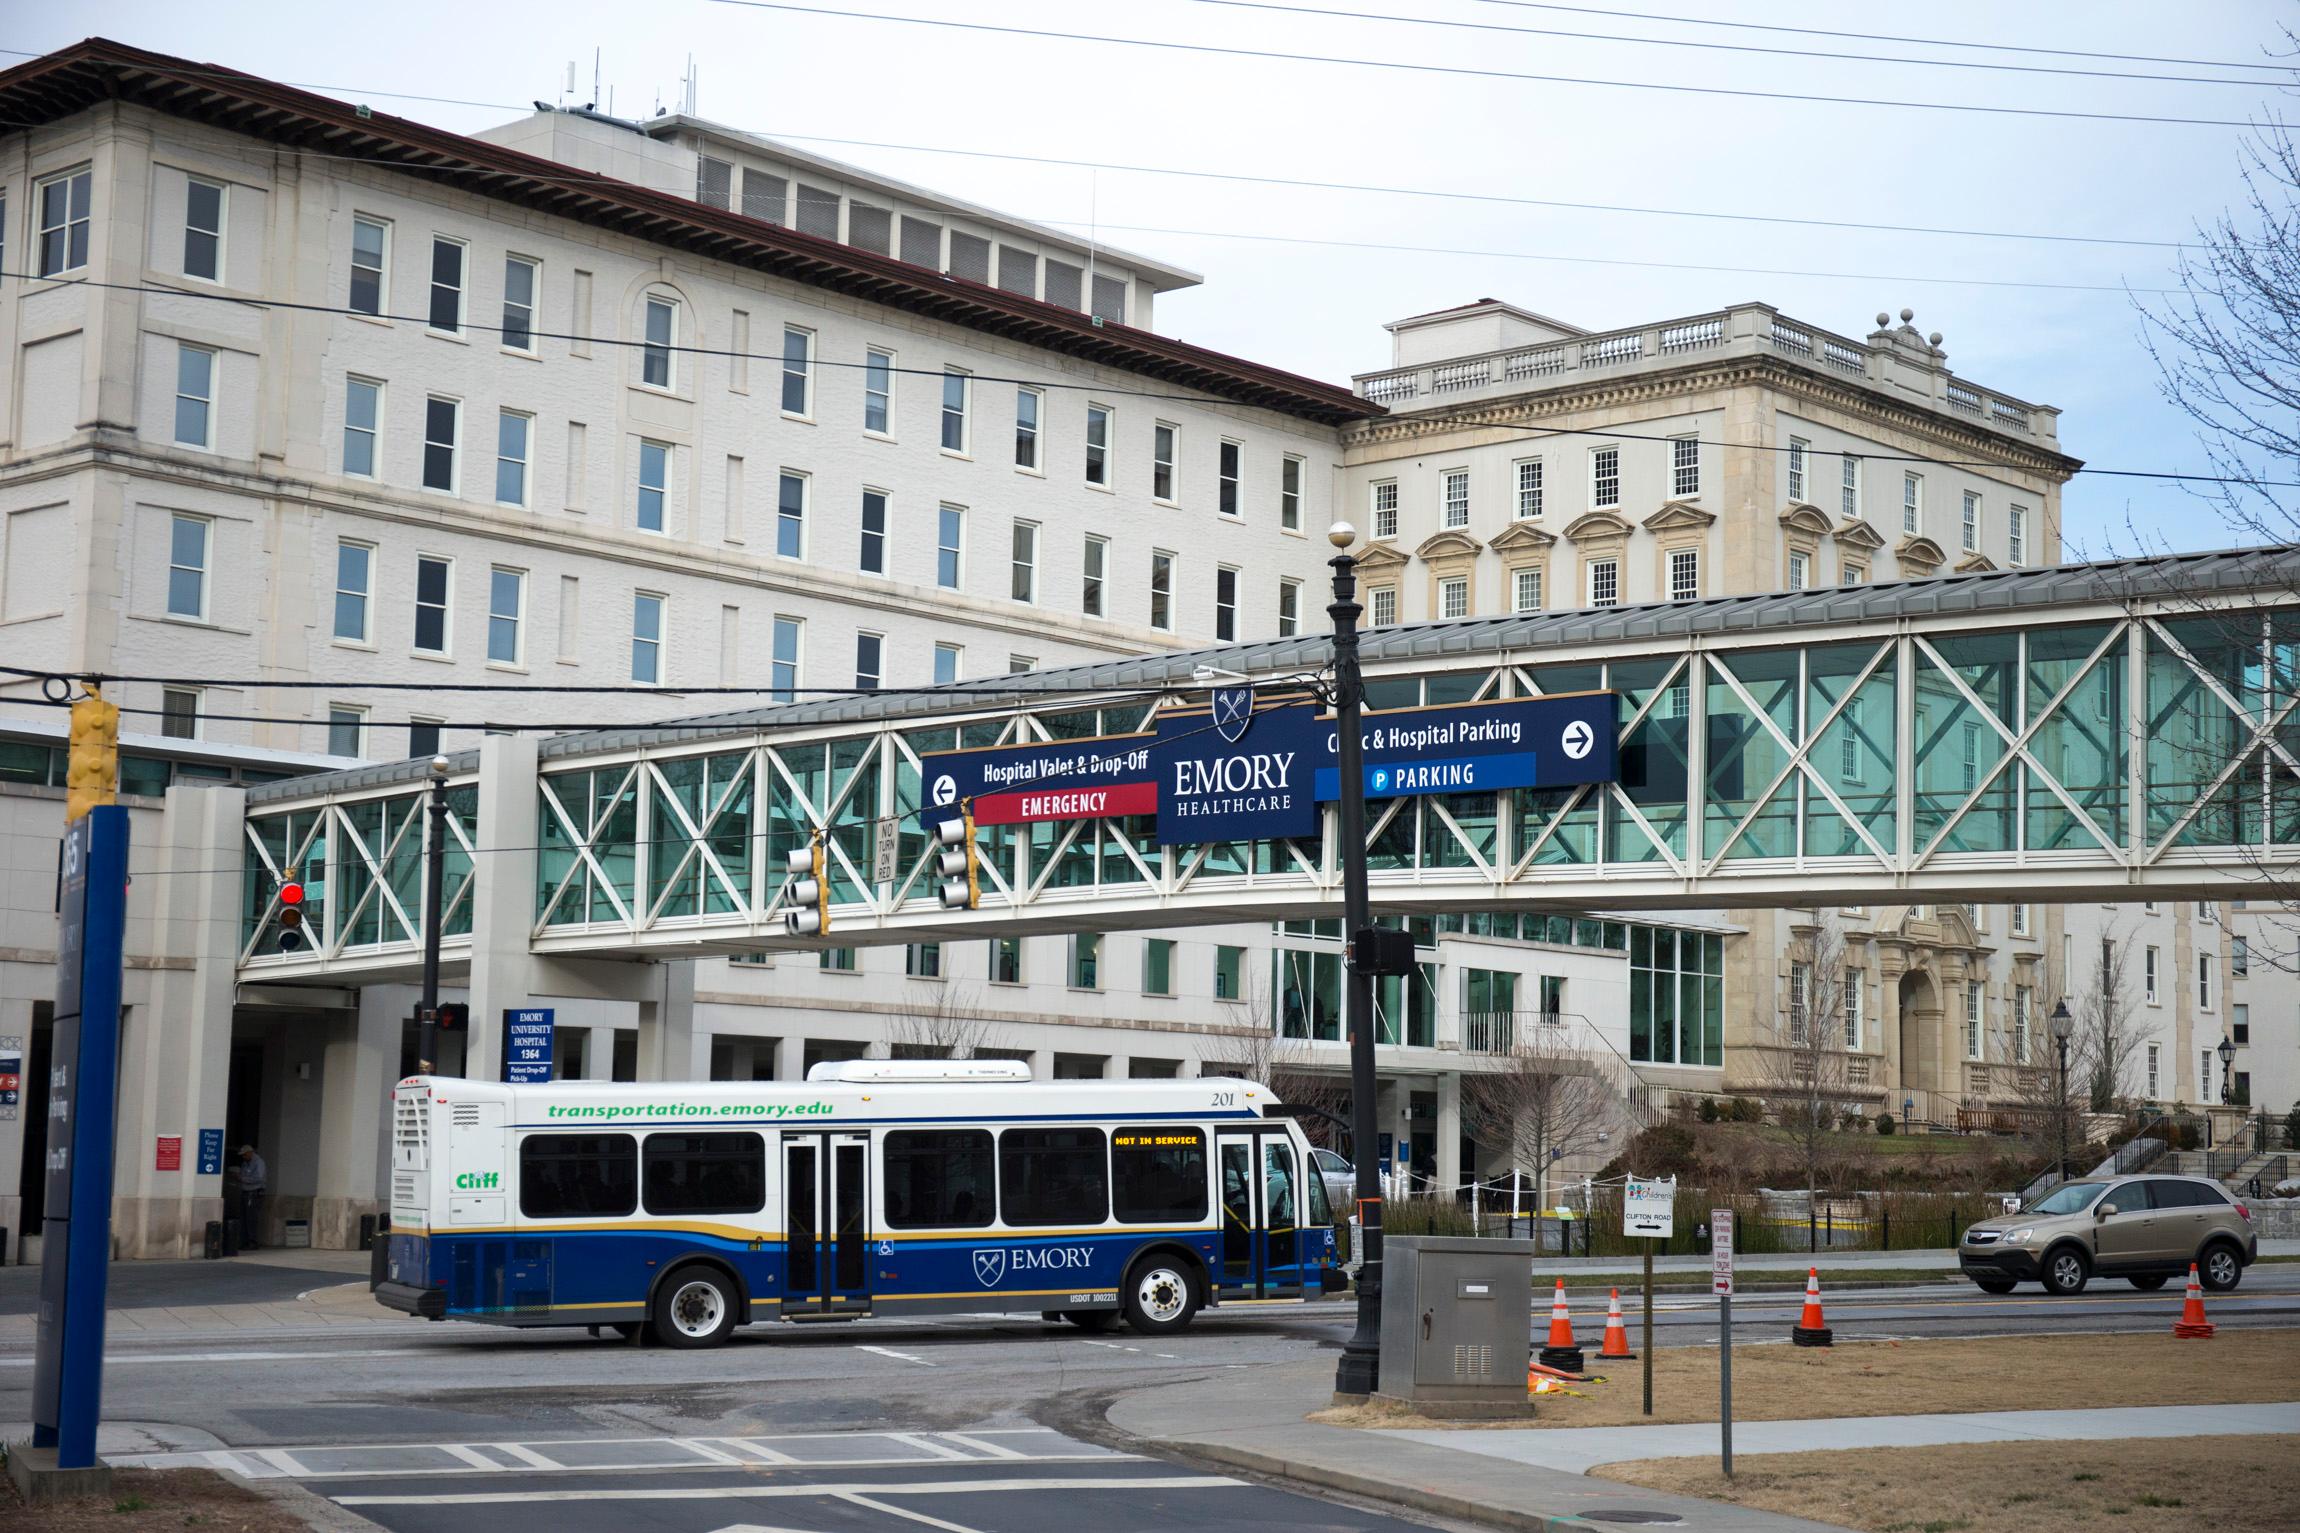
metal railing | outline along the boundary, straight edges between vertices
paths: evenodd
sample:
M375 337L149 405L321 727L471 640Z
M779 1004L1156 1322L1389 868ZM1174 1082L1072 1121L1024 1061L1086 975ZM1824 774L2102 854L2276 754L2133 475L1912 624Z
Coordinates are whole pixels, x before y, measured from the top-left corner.
M1588 1017L1557 1011L1470 1011L1462 1014L1462 1047L1467 1052L1485 1054L1508 1054L1520 1047L1550 1049L1581 1049L1580 1027L1569 1028L1569 1024L1588 1025Z

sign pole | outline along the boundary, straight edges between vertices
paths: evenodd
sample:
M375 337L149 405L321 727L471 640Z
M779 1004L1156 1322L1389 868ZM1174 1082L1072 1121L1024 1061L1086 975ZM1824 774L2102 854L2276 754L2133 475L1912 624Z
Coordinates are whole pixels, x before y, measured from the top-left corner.
M1356 963L1354 952L1345 972L1346 1029L1350 1048L1353 1133L1362 1252L1357 1282L1356 1324L1337 1364L1336 1393L1369 1396L1378 1385L1383 1269L1383 1205L1376 1154L1376 1059L1373 1010L1373 976ZM1348 523L1336 522L1327 535L1337 554L1330 560L1334 600L1327 609L1333 624L1333 699L1339 771L1336 833L1344 887L1344 929L1354 949L1358 932L1370 924L1364 821L1364 777L1361 760L1360 712L1363 698L1356 625L1362 610L1356 599L1355 559L1348 551L1357 536Z
M1713 1291L1720 1301L1720 1409L1722 1473L1728 1479L1732 1479L1732 1415L1731 1370L1732 1363L1731 1304L1734 1288L1733 1247L1735 1218L1732 1208L1712 1209L1711 1218L1713 1270Z
M1650 1417L1653 1413L1654 1289L1654 1270L1652 1246L1648 1240L1642 1251L1643 1305L1642 1335L1643 1349L1643 1414Z

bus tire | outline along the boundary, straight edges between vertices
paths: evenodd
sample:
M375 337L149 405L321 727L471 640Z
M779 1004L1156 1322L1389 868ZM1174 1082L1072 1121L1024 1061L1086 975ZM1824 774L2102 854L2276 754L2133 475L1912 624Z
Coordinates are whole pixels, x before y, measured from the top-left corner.
M709 1263L692 1263L669 1272L658 1285L652 1304L651 1334L662 1344L677 1349L707 1348L723 1343L734 1330L742 1303L739 1287L725 1269Z
M1121 1296L1124 1315L1129 1326L1138 1333L1149 1336L1169 1335L1186 1327L1203 1302L1203 1282L1195 1263L1177 1250L1159 1250L1140 1257L1129 1271Z

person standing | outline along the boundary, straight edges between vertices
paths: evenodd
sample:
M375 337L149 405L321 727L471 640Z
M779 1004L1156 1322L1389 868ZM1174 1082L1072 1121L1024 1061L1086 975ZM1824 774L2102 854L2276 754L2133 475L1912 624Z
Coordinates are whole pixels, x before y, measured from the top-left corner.
M241 1250L253 1250L259 1247L259 1234L262 1203L267 1189L268 1169L264 1161L251 1144L243 1144L238 1148L241 1227Z

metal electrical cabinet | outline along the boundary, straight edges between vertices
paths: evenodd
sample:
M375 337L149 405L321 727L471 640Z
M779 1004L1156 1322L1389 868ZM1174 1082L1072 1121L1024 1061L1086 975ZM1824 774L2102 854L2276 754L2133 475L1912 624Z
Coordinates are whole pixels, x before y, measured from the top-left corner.
M1525 1378L1531 1338L1531 1273L1536 1247L1529 1241L1407 1235L1384 1239L1383 1306L1380 1345L1380 1395L1434 1415L1510 1415L1531 1413Z

